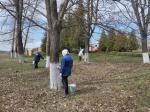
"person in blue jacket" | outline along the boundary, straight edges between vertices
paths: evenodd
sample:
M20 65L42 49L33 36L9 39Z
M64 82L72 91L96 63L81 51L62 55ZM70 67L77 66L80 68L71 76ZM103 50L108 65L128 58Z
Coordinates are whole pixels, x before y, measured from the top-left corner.
M33 65L34 63L34 68L38 68L38 63L39 63L41 58L44 59L40 52L37 52L34 54L33 63L34 61Z
M68 91L68 76L72 75L71 74L72 69L73 65L73 60L67 49L64 49L62 52L63 58L62 56L61 63L60 74L62 78L63 85L65 90L65 96L63 97L66 97L67 96L69 92Z

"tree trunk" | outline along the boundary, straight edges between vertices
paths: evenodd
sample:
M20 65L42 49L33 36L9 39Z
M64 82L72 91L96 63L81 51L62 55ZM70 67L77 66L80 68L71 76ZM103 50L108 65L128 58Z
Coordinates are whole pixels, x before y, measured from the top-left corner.
M147 41L148 27L150 19L150 7L148 7L148 11L146 7L145 9L145 6L149 6L150 5L150 1L148 0L147 1L147 3L145 0L144 5L143 3L143 1L141 0L131 0L131 4L134 11L135 17L136 15L137 23L139 24L137 24L139 28L141 35L142 52L143 58L143 63L148 63L150 62L149 59L147 44ZM141 4L142 4L143 4L142 6Z
M58 67L59 61L59 49L60 39L61 23L63 19L64 15L64 14L66 10L69 0L64 0L62 7L60 7L60 12L57 12L57 1L55 0L45 0L47 13L48 26L49 30L48 29L49 34L52 34L47 38L50 38L50 88L53 89L60 89L61 87L61 79L59 75L59 71Z
M142 53L143 59L143 63L150 63L148 51L147 42L147 36L143 34L142 35L141 41L142 45ZM143 31L143 33L144 33L144 32Z
M12 40L11 57L12 59L14 58L14 42L15 42L15 37L13 36L13 40ZM14 33L14 32L13 32ZM14 35L14 34L13 35Z
M47 29L47 34L46 38L47 36L46 43L46 68L49 68L50 66L50 47L51 41L50 43L51 29L52 23L51 18L51 14L50 9L51 11L50 6L50 1L49 0L45 0L46 9L47 13L47 20L48 24Z
M87 37L85 41L85 52L84 61L88 63L89 63L89 43L92 32L91 32L92 18L93 5L91 4L93 4L92 0L88 0L87 3L87 11L88 9L87 16L87 33L86 31L87 36L86 34Z
M16 19L14 17L14 23L13 36L12 44L11 53L11 58L14 58L15 56L14 51L15 53L15 40L16 28Z
M18 51L17 48L18 50L17 45L18 47L17 42L17 38L15 38L15 49L14 58L16 58L17 60L18 56Z
M88 63L89 61L89 38L86 38L85 43L85 50L84 61Z
M144 52L148 52L147 43L147 37L146 37L142 35L141 41L142 45L142 50L143 54Z
M50 54L50 87L51 89L55 89L59 90L60 89L62 85L60 76L59 75L59 68L58 70L59 62L59 50L60 34L60 27L57 25L55 25L52 31L51 39L50 50L51 51Z
M61 80L61 76L59 76L59 72L58 65L60 64L56 63L50 63L50 88L53 89L60 90L62 86Z
M15 39L17 39L17 43L18 57L19 63L23 63L24 61L24 53L22 39L22 18L23 4L23 0L18 0L18 3L16 3L16 10L17 24L17 35L16 33L17 38Z
M50 67L49 65L50 73L50 87L51 89L55 89L59 90L61 87L61 79L59 75L59 71L58 67L59 63L59 49L60 33L60 29L58 24L57 23L58 18L57 11L57 7L56 3L57 4L55 0L47 0L45 1L46 5L47 13L48 29L48 35L47 40L48 38L49 43L47 43L47 48L49 45L49 49L46 50L50 51ZM49 53L48 51L47 53Z
M46 47L46 68L49 68L50 60L50 31L48 29L47 34L46 38L47 36Z

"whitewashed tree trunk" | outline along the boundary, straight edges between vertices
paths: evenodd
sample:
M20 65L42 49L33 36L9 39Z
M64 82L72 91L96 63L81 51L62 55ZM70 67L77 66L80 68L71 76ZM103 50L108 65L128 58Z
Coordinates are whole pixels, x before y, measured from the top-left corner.
M16 32L16 40L17 44L16 42L17 47L18 59L19 63L23 63L24 59L24 52L23 48L22 35L22 30L23 32L22 27L22 19L23 15L22 17L23 13L23 0L15 0L13 1L16 9L16 27L17 25Z
M149 56L148 52L144 53L142 53L143 59L143 63L150 63Z
M89 62L89 53L85 53L84 57L84 61L87 62Z
M62 24L64 15L69 2L69 0L64 0L62 4L63 4L61 8L60 6L60 10L58 13L57 9L58 9L57 5L57 1L55 0L45 0L46 9L47 13L47 19L48 25L49 31L48 29L49 34L52 34L48 37L50 40L49 44L50 46L50 68L49 66L50 70L50 87L51 89L55 89L59 90L61 87L61 83L62 83L61 79L59 75L58 62L59 64L59 54L60 48L59 50L60 46L59 47L60 43L60 33L62 29Z
M46 63L45 67L48 68L49 68L50 60L50 56L46 56Z
M58 67L59 64L54 63L50 63L50 87L51 89L60 90L62 86L61 76L58 74L60 73Z
M11 58L15 57L13 56L13 52L10 52L10 58Z
M14 52L14 58L17 58L18 57L18 53L16 52Z
M150 7L146 8L145 7L145 6L149 6L150 5L150 1L148 0L143 2L143 0L131 0L131 5L133 9L137 22L136 22L140 32L141 38L142 49L143 63L148 63L150 62L149 59L148 51L147 42L149 28L150 16ZM142 5L137 5L139 4L144 4Z
M11 57L13 60L14 56L15 49L15 45L16 41L15 43L16 38L15 40L16 32L16 19L14 19L14 23L13 36L12 44L11 53Z
M24 55L19 55L18 53L18 57L19 63L24 63Z

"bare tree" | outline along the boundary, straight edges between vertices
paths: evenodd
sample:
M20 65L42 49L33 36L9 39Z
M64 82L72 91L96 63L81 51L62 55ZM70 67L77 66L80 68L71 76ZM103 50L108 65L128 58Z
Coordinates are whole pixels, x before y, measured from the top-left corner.
M43 23L40 24L40 21L36 19L34 19L38 17L34 17L35 13L39 15L39 14L46 17L42 12L37 9L37 7L41 7L38 5L41 3L37 2L41 0L35 0L37 1L31 0L25 0L21 2L23 3L21 4L24 4L24 6L22 6L22 12L21 10L22 14L21 21L20 23L22 24L20 28L21 28L20 30L22 34L21 33L21 37L22 43L21 41L17 41L18 38L15 39L16 44L15 42L16 49L15 47L16 50L14 51L18 52L19 51L18 46L22 45L17 43L19 42L20 44L21 42L23 46L24 44L23 50L23 54L24 52L28 38L29 38L29 33L31 28L38 27L42 29L42 30L46 30L46 29L43 25ZM0 8L4 11L6 11L9 16L10 19L16 19L16 35L18 30L17 22L18 18L18 17L17 13L21 13L19 12L21 11L17 12L17 7L15 6L19 4L19 1L17 0L10 0L6 2L0 2ZM24 39L23 34L25 34L25 38ZM17 34L16 37L18 37ZM14 40L14 39L10 39L13 40ZM22 41L25 40L24 42ZM20 8L19 9L20 11ZM27 13L24 13L25 12ZM46 22L45 23L46 25Z
M50 6L50 1L46 0L45 0L45 4L47 13L47 31L46 35L47 33L46 37L47 41L46 39L46 68L47 68L51 67L49 66L50 62L50 48L51 40L50 42L51 31L51 27L52 23L51 18L51 14L50 9L51 11Z
M24 52L23 48L22 35L22 21L23 7L23 0L14 0L14 4L16 9L16 24L17 22L16 35L17 44L18 46L17 45L18 53L18 58L20 63L23 63L24 61Z
M131 0L133 11L134 9L134 13L136 17L137 23L137 27L138 25L141 37L142 48L143 56L143 61L144 63L148 63L150 62L149 59L148 51L147 42L148 31L148 27L150 20L150 1L148 0Z
M16 28L16 20L14 18L14 22L13 33L12 45L11 52L11 58L14 58L16 56L14 55L15 49L15 42L16 36L15 38Z
M61 85L61 81L59 77L59 71L57 67L59 62L59 51L60 53L59 49L60 39L61 25L64 15L65 12L68 4L69 0L64 0L64 1L60 8L59 13L57 10L58 6L57 8L57 1L55 0L45 0L46 4L48 24L48 28L51 29L47 31L51 32L48 34L51 34L51 37L47 37L50 38L50 52L51 50L50 55L50 88L53 89L60 89Z
M5 9L14 19L15 17L16 22L17 23L14 23L14 25L16 24L17 28L16 26L16 39L15 37L16 41L15 40L17 47L18 48L16 48L18 52L17 51L18 55L18 58L20 63L24 62L24 57L23 59L24 53L23 49L22 34L22 19L23 5L23 0L13 0L11 4L8 6L14 7L15 10L12 14L13 8L10 9L10 7L8 10L7 5L5 5L0 2L1 5L3 9ZM13 36L13 40L14 42L14 38Z
M84 60L85 62L89 62L89 56L88 51L89 53L89 48L90 40L94 32L96 26L97 26L96 22L97 23L98 18L97 14L98 16L98 11L99 5L99 3L100 5L99 0L87 0L85 4L87 14L86 15L87 18L86 21L87 28L84 30L86 31L85 35L86 33L85 37L86 35L85 40L85 55Z
M51 37L50 33L50 29L48 27L47 35L46 40L47 38L46 43L46 66L44 67L49 68L50 60L50 35Z
M117 5L116 6L119 10L118 9L118 14L121 14L120 18L118 17L119 18L115 21L118 21L119 19L119 24L121 24L125 27L123 28L129 29L129 28L135 31L140 34L141 39L142 51L143 59L143 63L148 63L150 62L149 59L147 43L147 39L149 34L149 30L150 14L150 1L148 0L124 0L126 1L117 0L118 1L114 3ZM113 0L113 1L117 1L115 0ZM121 7L119 6L120 4L121 6ZM117 10L116 8L115 10Z
M14 40L15 38L13 33L14 29L13 30L14 26L12 23L13 20L14 23L14 18L12 21L10 18L11 17L7 12L5 9L5 6L7 6L11 8L12 8L11 5L5 4L4 6L1 2L0 5L0 11L1 9L0 13L1 23L1 27L0 36L1 34L0 41L3 45L5 43L6 44L10 43L9 44L11 43L12 47L11 45L11 53L10 53L12 58L14 50L14 43L15 41Z

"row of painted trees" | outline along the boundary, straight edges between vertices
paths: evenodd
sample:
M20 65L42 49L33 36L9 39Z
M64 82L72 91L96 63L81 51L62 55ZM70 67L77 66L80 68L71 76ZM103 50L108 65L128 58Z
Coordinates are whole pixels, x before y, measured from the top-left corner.
M103 51L111 52L112 51L126 52L128 51L137 50L139 48L139 44L136 36L134 32L130 32L129 35L124 34L126 33L120 32L117 33L113 30L109 31L107 35L104 30L103 33L102 31L99 42L100 48Z

